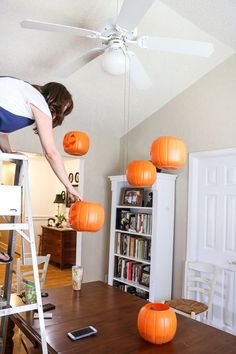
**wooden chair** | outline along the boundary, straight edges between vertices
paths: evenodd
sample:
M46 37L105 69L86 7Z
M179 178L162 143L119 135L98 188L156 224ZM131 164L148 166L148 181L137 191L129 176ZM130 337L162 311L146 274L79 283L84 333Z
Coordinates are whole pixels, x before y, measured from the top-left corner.
M216 266L211 264L199 262L195 262L185 261L185 273L183 298L169 300L164 302L167 304L176 312L191 318L195 319L201 315L201 319L209 324L212 316L212 304L218 270Z
M32 258L25 258L24 265L21 258L18 258L17 261L16 265L16 269L14 272L16 275L16 290L19 294L24 286L24 281L25 279L29 279L33 280ZM51 254L47 254L46 256L38 256L37 259L39 276L40 286L41 284L41 289L43 289L45 282L48 266Z
M36 346L32 343L31 342L25 335L21 333L20 336L21 342L27 354L42 354L42 352L41 347Z

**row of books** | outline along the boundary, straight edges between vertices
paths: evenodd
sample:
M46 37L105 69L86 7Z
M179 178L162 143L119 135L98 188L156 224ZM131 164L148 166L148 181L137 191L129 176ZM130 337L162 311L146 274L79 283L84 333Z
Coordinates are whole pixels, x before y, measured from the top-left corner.
M118 288L123 291L142 298L148 300L149 294L147 291L139 289L129 285L116 281L114 281L113 284L114 287Z
M127 231L132 232L141 233L151 235L152 233L152 215L147 213L134 213L130 211L125 210L121 210L118 218L118 223L117 228Z
M142 260L150 260L151 248L151 240L149 239L144 238L127 234L124 234L120 232L117 232L116 235L115 249L115 253L123 255L130 257L133 257Z
M140 263L134 261L130 261L126 259L124 259L120 257L116 257L115 260L115 267L114 271L115 277L121 278L139 283L141 282L143 270L148 268L150 274L150 266L144 265Z

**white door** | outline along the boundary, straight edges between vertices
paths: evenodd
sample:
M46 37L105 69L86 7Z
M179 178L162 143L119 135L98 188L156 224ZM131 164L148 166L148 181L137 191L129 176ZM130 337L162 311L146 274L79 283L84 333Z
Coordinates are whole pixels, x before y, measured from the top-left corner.
M190 154L189 175L189 194L187 259L190 260L197 260L215 264L220 268L213 304L213 319L212 324L231 333L236 334L236 149L227 149L215 151Z

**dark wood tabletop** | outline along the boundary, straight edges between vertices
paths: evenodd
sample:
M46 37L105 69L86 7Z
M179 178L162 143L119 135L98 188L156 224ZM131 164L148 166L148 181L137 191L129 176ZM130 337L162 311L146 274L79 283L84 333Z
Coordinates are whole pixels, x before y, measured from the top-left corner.
M53 318L45 320L47 339L50 353L73 354L157 354L236 354L236 337L227 333L180 315L177 316L177 332L175 338L169 343L161 345L154 345L143 340L139 335L137 329L137 318L139 310L147 301L123 292L102 282L90 282L82 285L81 291L73 291L71 286L52 289L48 289L49 296L43 299L43 303L52 303L56 306L56 310L49 311L53 313ZM20 314L12 315L11 318L14 322L29 338L33 338L40 342L39 329L39 320L33 320L31 313ZM74 341L70 340L67 335L68 330L69 331L90 325L94 326L98 331L97 335ZM17 295L12 295L12 303L20 302Z

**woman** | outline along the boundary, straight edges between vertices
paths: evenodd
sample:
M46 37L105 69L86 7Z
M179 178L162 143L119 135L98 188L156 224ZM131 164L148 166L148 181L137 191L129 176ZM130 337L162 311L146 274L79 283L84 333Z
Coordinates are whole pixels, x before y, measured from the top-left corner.
M9 142L8 135L10 133L35 123L34 131L39 137L44 154L54 172L67 190L69 197L74 201L81 198L79 191L73 187L69 180L61 157L55 145L52 129L57 126L61 125L65 116L69 114L73 108L72 96L61 83L51 82L42 86L36 85L32 85L22 80L10 77L0 77L0 151L7 153L13 153ZM0 254L0 261L7 262L11 261L7 254Z

